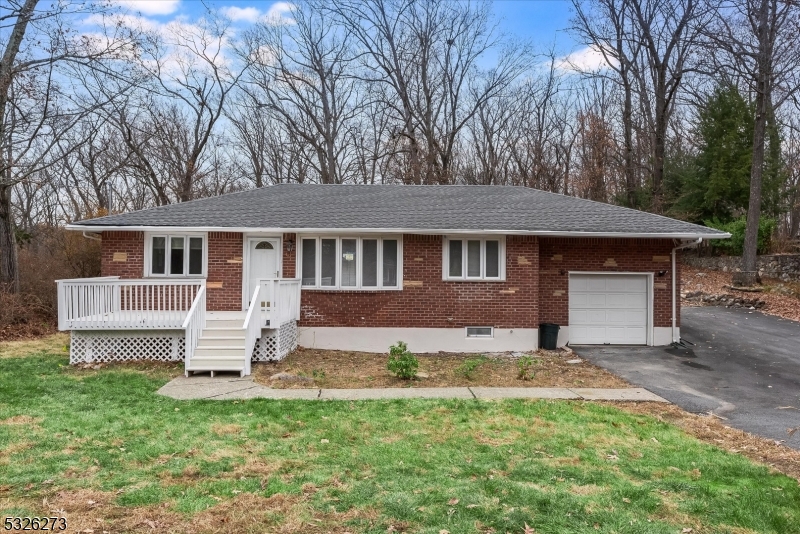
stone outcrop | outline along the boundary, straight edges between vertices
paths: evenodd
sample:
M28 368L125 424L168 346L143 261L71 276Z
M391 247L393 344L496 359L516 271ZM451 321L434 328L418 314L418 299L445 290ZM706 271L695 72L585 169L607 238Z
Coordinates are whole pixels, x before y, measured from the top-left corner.
M779 279L785 281L800 281L800 254L775 254L773 255L762 255L758 257L758 268L760 276ZM690 266L725 272L736 272L741 270L741 257L731 256L722 256L700 257L694 254L687 253L682 256L682 262Z
M711 305L724 306L728 308L739 308L760 309L764 307L766 303L757 296L741 296L729 294L709 294L702 291L694 291L681 294L681 297L686 300L693 301L707 305Z

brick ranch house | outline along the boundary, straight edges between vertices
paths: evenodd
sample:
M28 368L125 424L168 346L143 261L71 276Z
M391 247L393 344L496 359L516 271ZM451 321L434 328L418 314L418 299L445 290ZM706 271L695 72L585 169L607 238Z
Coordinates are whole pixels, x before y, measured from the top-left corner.
M67 227L102 242L102 277L58 281L59 329L71 331L71 362L137 359L185 360L186 371L235 371L249 375L251 361L281 359L299 344L306 347L381 352L400 339L414 351L523 351L537 348L539 323L560 324L558 344L605 344L666 345L678 340L680 321L677 251L705 239L726 238L726 233L657 215L523 187L479 186L281 185L78 222Z

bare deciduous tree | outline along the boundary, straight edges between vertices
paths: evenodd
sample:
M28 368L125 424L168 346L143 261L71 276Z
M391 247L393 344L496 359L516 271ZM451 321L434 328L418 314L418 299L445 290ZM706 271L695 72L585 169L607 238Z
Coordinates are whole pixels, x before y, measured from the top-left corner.
M75 34L68 19L80 13L85 15L102 10L103 6L66 1L53 3L41 10L38 0L7 0L0 9L0 47L2 54L0 65L0 284L7 285L13 293L19 290L19 278L12 206L13 191L16 185L35 177L41 178L44 170L58 162L64 153L62 141L67 131L97 103L63 88L58 69L62 67L73 69L71 73L63 73L65 77L75 76L80 69L98 69L108 73L116 71L104 64L102 60L129 57L135 52L131 35L124 28L113 25L105 28L106 34L96 38Z
M755 96L755 114L750 181L750 192L741 272L736 274L734 284L753 285L758 280L757 263L758 232L761 213L762 189L765 161L765 142L768 123L774 119L777 108L788 99L794 98L800 88L800 29L798 18L800 14L800 6L790 1L778 0L733 0L725 5L708 36L712 46L717 52L714 56L717 68L726 70L743 81Z

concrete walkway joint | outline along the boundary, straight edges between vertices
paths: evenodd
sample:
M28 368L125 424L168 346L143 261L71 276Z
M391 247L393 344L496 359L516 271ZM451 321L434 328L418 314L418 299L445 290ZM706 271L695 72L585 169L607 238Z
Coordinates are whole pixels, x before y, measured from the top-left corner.
M252 399L259 398L283 400L374 400L423 398L432 399L471 399L486 400L509 399L547 399L668 402L663 398L643 388L627 388L617 389L595 388L472 387L403 388L333 389L310 388L306 389L274 389L258 384L250 377L232 379L224 377L185 377L181 376L171 381L158 390L159 394L181 400L205 399L210 400Z

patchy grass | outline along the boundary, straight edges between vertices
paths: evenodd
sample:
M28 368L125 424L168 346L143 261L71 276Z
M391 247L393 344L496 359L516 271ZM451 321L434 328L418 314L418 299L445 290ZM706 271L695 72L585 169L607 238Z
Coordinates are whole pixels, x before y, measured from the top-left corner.
M531 364L527 380L519 377L519 358L507 355L444 353L418 355L420 365L417 372L428 376L409 381L398 378L387 370L388 355L384 354L299 348L282 361L256 364L252 368L257 381L268 386L283 388L301 388L306 387L341 388L425 387L472 386L499 387L592 387L625 388L631 385L620 378L586 361L579 364L566 364L568 360L578 358L574 353L541 350L531 353ZM312 378L313 382L305 383L270 381L270 376L282 371Z
M403 400L352 402L284 401L179 401L153 394L168 378L170 368L133 366L81 369L68 368L65 356L40 353L33 357L3 359L0 381L0 507L3 515L66 515L71 531L204 533L307 532L522 532L526 523L539 532L675 533L689 527L695 532L794 532L800 522L800 490L797 481L742 457L694 439L666 421L599 403L536 401Z
M64 354L68 353L69 337L68 333L59 333L51 335L30 339L7 341L0 341L0 358L9 358L29 356L32 354L46 352L52 354Z

